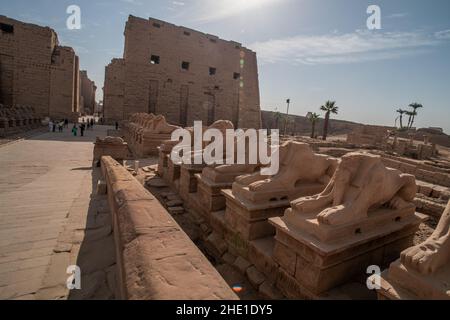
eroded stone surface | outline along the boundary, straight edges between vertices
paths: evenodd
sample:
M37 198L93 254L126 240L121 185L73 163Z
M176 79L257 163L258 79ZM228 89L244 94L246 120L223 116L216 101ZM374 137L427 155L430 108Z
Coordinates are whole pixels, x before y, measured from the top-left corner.
M194 31L162 21L153 18L147 19L130 16L125 31L124 59L113 59L105 71L105 117L109 122L125 120L132 114L138 112L161 112L169 122L185 127L192 124L194 120L201 120L206 126L218 119L231 120L238 128L260 128L260 108L256 53L233 41L226 41L212 35ZM173 58L175 54L186 55L185 65L189 70L182 69L180 60ZM145 54L135 54L143 47L158 48L157 53L146 50ZM202 68L197 66L213 66L218 70L212 77L206 68ZM240 65L241 53L245 56L245 65ZM246 85L241 88L240 77L244 78ZM202 42L202 46L198 46L198 41ZM174 42L179 44L174 48ZM223 73L219 70L229 70ZM179 34L183 38L180 42ZM149 35L143 38L142 34ZM182 35L187 32L189 36Z
M125 169L110 158L104 157L101 165L107 167L108 181L110 174L116 182L112 188L107 188L111 191L110 204L115 222L114 229L116 234L116 247L123 248L119 253L119 267L124 278L119 279L119 297L129 299L236 299L235 295L206 258L190 240L175 221L156 199L148 193L147 197L134 198L134 196L142 193L145 189L136 181L130 181ZM118 199L117 195L122 189L115 187L122 181L117 177L122 177L129 191Z
M270 177L264 176L259 173L238 177L233 185L233 193L236 197L256 203L263 202L268 202L276 200L294 199L296 197L304 195L312 195L322 191L324 187L328 184L337 166L337 160L326 156L314 154L308 144L290 141L280 146L279 155L280 168L277 174Z
M402 251L400 259L392 263L388 271L384 273L382 280L382 286L379 292L380 297L391 299L450 299L450 285L448 281L450 274L450 234L449 230L450 226L450 202L449 202L434 232L425 242Z
M417 190L414 175L402 174L396 170L386 168L383 164L380 157L368 154L358 153L351 153L343 157L334 176L323 192L314 196L300 198L292 202L292 210L286 211L286 222L295 223L295 217L303 214L316 213L319 224L333 225L344 224L369 218L369 208L371 212L384 206L396 210L408 209L413 214L415 207L412 202Z

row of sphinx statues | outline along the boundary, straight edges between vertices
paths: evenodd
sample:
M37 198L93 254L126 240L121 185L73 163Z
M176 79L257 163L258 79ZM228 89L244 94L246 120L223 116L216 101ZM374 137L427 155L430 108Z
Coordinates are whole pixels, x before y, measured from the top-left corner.
M232 182L232 192L241 202L262 203L289 199L291 205L283 217L284 221L295 227L304 225L305 215L310 219L316 220L319 226L337 227L349 225L362 221L369 221L382 210L391 210L401 212L405 215L414 215L415 211L414 199L417 191L415 177L385 166L380 156L362 152L348 153L339 159L315 153L308 144L292 141L287 141L279 147L279 172L271 176L263 175L260 170L263 164L223 164L204 166L203 175L210 177L226 177L224 181ZM401 259L403 264L423 274L433 274L449 263L450 259L450 203L442 216L432 236L422 244L410 248L402 252ZM147 134L169 134L180 127L168 124L163 116L150 114L135 114L124 125L127 132L136 140ZM235 128L230 121L221 120L204 129L214 128L223 131ZM165 141L161 147L167 150L173 147L179 141ZM192 128L187 129L193 132Z

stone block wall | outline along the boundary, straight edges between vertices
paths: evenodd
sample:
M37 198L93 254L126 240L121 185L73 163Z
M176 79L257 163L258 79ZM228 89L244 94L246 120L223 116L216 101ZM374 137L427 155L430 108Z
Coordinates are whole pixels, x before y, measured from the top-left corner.
M41 120L35 111L33 107L27 106L5 106L0 103L0 137L3 137L12 134L37 128L41 126Z
M94 81L90 80L88 76L87 71L83 70L80 73L80 113L86 113L90 114L94 112L96 103L95 98L97 88Z
M287 117L285 113L278 114L277 112L263 110L261 111L262 123L262 127L265 129L280 129L280 133L284 131L285 122L286 116L288 120L286 127L287 127L286 134L293 135L304 135L311 136L312 126L310 120L304 116L294 115L290 114ZM339 135L348 134L354 131L361 131L361 128L365 126L361 124L344 120L340 120L332 118L329 123L329 129L328 133L334 135ZM324 123L323 114L321 114L321 118L317 120L315 127L315 133L320 136L322 135ZM370 126L380 131L393 130L393 127L375 126ZM286 106L281 107L286 109Z
M0 16L0 99L0 103L7 105L25 105L33 107L38 115L43 118L48 116L55 119L64 118L75 118L74 112L78 112L78 58L72 48L59 46L58 37L54 30L48 27L43 27L14 20L4 16Z
M125 46L123 59L114 59L106 68L105 76L104 109L105 117L108 122L127 119L133 113L145 112L164 115L169 122L183 126L191 126L194 120L201 120L208 125L219 119L231 120L236 127L260 128L259 90L256 53L243 47L239 43L222 40L217 37L154 19L143 19L130 16L125 29Z
M173 300L237 299L237 297L221 276L154 196L147 191L126 169L110 157L102 157L102 171L107 185L108 201L112 214L117 257L119 269L118 273L119 299L158 300L175 299Z
M409 163L404 159L397 159L394 157L383 156L382 159L383 163L388 167L397 169L405 173L414 175L418 179L430 183L441 186L450 187L450 174L444 172L440 172L436 169L430 166L414 164Z
M123 107L124 101L125 72L125 61L122 59L113 59L112 61L105 69L104 97L103 104L103 111L106 121L110 123L114 123L116 121L125 119Z

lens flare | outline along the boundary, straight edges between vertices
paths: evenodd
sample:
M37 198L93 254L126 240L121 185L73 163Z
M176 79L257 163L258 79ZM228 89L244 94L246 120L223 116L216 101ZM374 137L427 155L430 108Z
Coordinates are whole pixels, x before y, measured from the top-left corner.
M243 291L243 287L240 285L234 285L232 288L232 289L235 293L239 293Z

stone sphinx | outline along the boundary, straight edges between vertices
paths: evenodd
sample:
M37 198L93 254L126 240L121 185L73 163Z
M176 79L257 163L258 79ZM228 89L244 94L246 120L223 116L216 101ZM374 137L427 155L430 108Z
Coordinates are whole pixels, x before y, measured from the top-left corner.
M399 259L392 264L387 271L383 273L381 283L381 288L378 292L380 299L450 299L450 200L444 211L436 228L430 237L424 242L418 245L410 247L402 252Z
M350 153L343 156L332 178L325 189L317 195L299 198L291 202L291 207L286 210L283 217L270 218L270 222L276 229L276 242L274 250L274 260L294 276L300 287L304 288L318 296L335 287L343 284L354 277L364 276L369 265L383 266L393 261L402 251L413 243L413 238L422 220L415 212L414 198L417 190L415 177L384 166L380 156L363 153ZM296 263L293 264L285 258L288 253Z
M382 162L380 156L361 153L350 153L343 157L333 177L327 186L320 194L309 197L300 198L292 202L292 209L287 216L306 213L318 212L317 219L319 223L332 225L349 223L367 219L369 212L384 206L394 209L408 209L413 212L415 208L413 202L417 189L414 176L402 173L395 169L386 168Z
M236 178L243 175L251 175L258 172L263 166L258 162L255 164L249 164L250 143L245 144L246 163L242 164L232 163L234 164L222 164L210 165L204 168L201 174L195 174L198 181L198 193L197 193L200 210L207 215L212 212L213 212L225 209L226 205L225 197L221 191L225 189L230 189ZM237 140L235 137L234 144L234 162L237 157ZM266 154L268 154L270 150L269 146L266 144ZM260 146L256 145L259 147L255 150L258 154ZM223 162L227 162L225 158Z
M249 163L249 159L250 147L249 143L245 143L245 163L241 164L235 163L230 164L226 164L226 160L224 157L224 164L212 165L205 168L202 173L203 177L215 183L221 183L232 184L238 176L252 175L258 171L262 166L258 159L257 163L253 164ZM235 137L234 144L234 154L233 163L238 158L237 153L238 151L237 140ZM271 152L269 145L265 145L267 155ZM257 144L256 153L259 154L260 148L259 144ZM226 151L224 147L224 155ZM260 175L261 179L263 177Z
M162 115L144 114L141 119L135 131L135 137L138 143L142 143L142 140L148 137L150 139L154 138L156 134L157 135L168 135L172 133L172 132L180 127L174 125L168 124L164 116Z
M254 202L263 202L285 200L292 199L299 196L310 195L316 194L323 190L330 180L338 163L337 159L322 155L315 154L308 144L293 141L289 141L280 146L279 157L280 166L278 174L271 176L264 176L259 172L238 177L232 187L233 193L237 198Z
M157 147L164 141L170 139L171 133L180 127L174 125L168 124L164 116L144 113L137 113L130 116L130 120L123 123L124 136L134 154L138 157L152 155L157 155L158 153Z
M450 259L450 202L449 202L434 232L424 243L407 249L401 253L401 262L407 267L409 267L424 275L435 274L445 266L448 266Z
M150 114L140 113L135 115L134 119L130 125L132 134L133 137L136 142L140 142L142 139L142 134L145 129L151 127L155 116L154 114Z
M96 140L93 153L93 166L100 166L100 161L102 156L110 156L116 160L119 161L125 160L130 158L131 156L129 153L128 145L123 139L119 137L114 137L108 136L104 138L97 137Z
M289 206L291 200L301 196L312 195L321 192L330 180L339 160L330 157L314 154L308 144L289 141L280 146L279 159L279 172L272 176L265 176L258 170L254 173L237 177L231 188L220 191L226 197L226 207L224 218L226 228L233 232L228 242L231 242L233 237L243 243L273 235L276 229L269 223L268 218L281 216ZM240 254L246 255L245 246ZM236 246L234 249L239 250Z
M123 139L119 137L114 137L108 136L104 138L103 139L99 137L96 138L96 143L99 143L112 144L120 145L124 144L124 140Z
M144 136L146 133L157 134L170 134L177 129L181 128L180 127L167 123L166 118L162 115L157 115L152 118L151 121L147 122L144 131Z
M195 175L201 173L206 166L206 164L203 160L203 152L210 142L202 140L202 150L193 150L185 157L190 157L191 161L191 165L186 163L181 164L180 175L179 191L181 196L183 200L190 202L190 194L197 192L197 179ZM209 129L216 129L220 131L225 138L226 134L226 130L233 130L234 126L232 122L227 120L218 120L208 127L201 128L202 132L202 136L205 131ZM189 129L191 137L191 146L194 146L194 140L196 127ZM201 157L203 161L200 163L195 163L196 156ZM223 148L224 158L226 154L225 147L225 142Z
M135 113L130 116L128 120L122 122L122 130L126 140L129 144L132 144L136 139L136 132L139 127L138 122L140 121L142 114L140 113Z
M206 178L216 183L233 183L236 178L241 175L253 174L260 169L260 164L221 164L223 165L218 165L206 167L202 172L202 175Z

